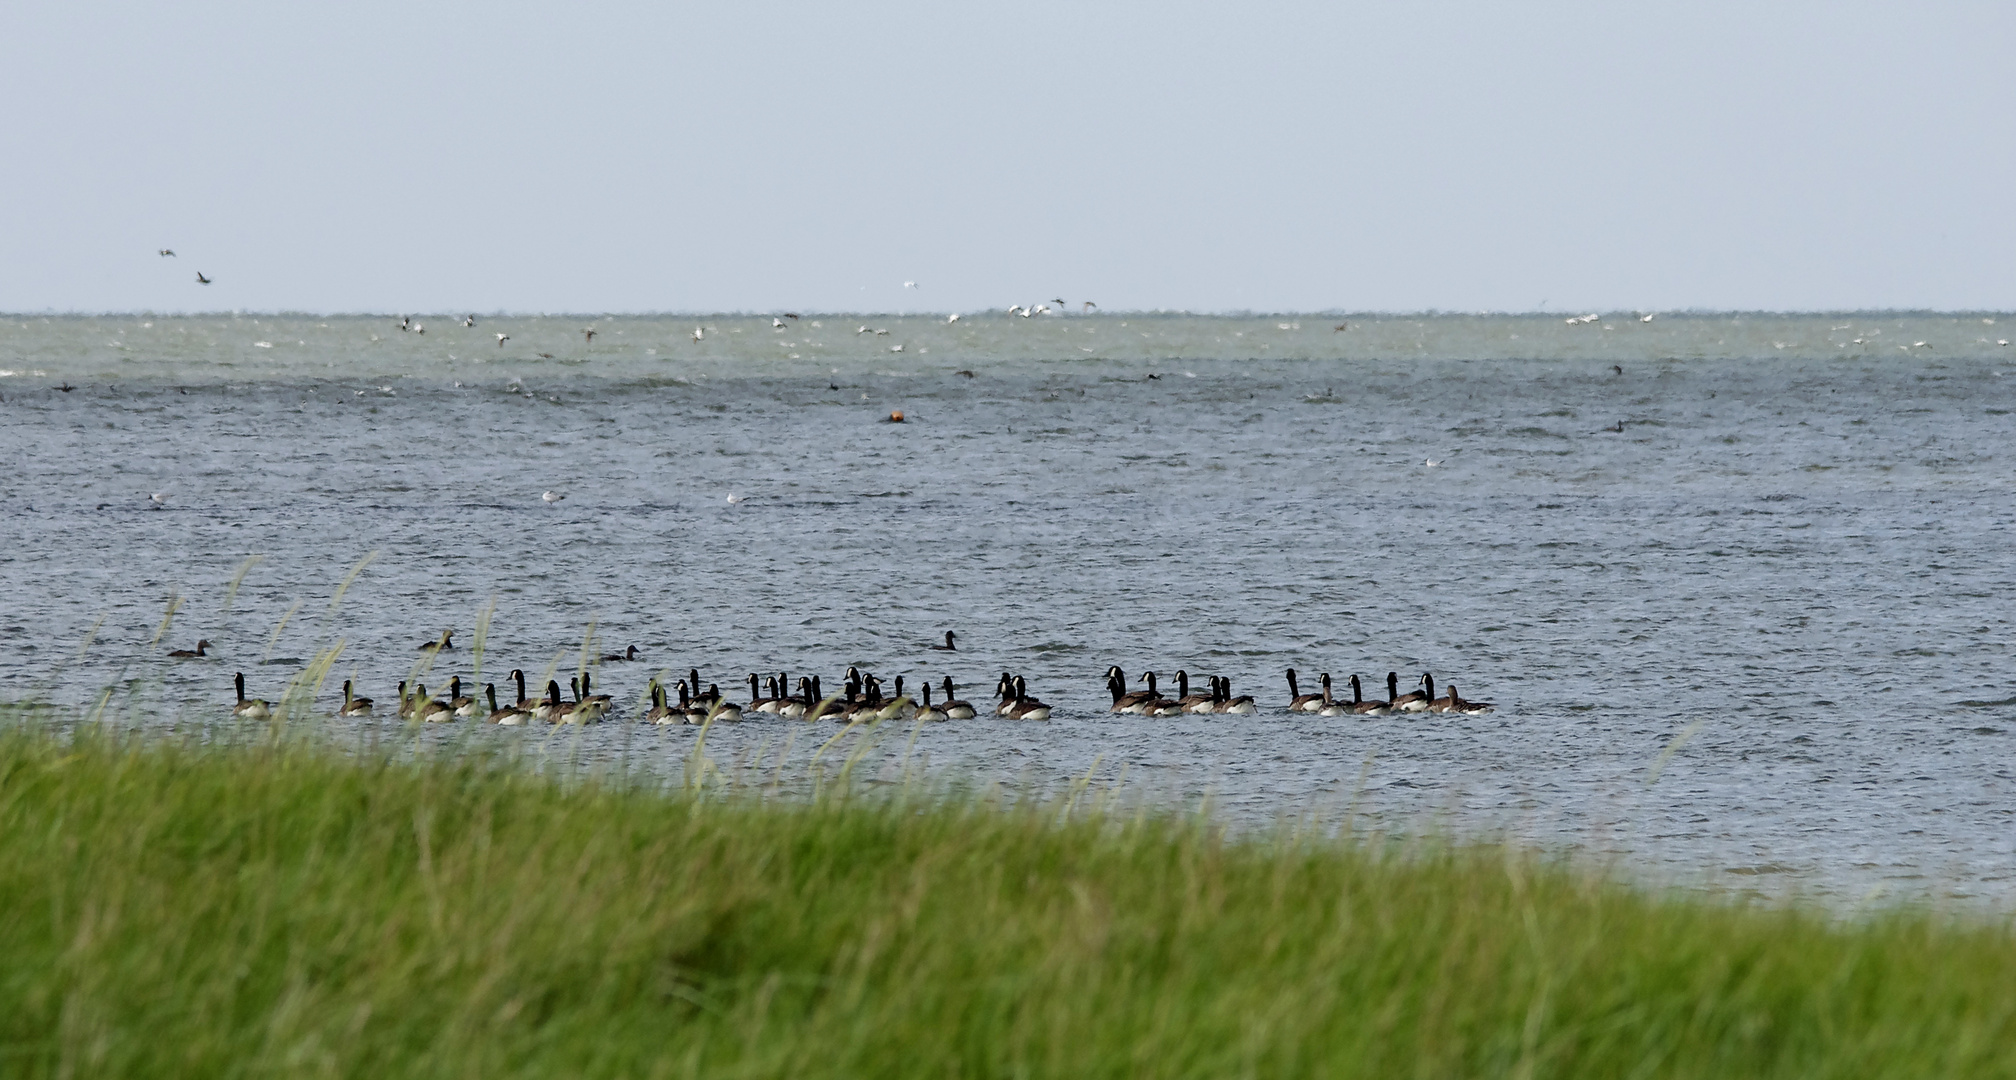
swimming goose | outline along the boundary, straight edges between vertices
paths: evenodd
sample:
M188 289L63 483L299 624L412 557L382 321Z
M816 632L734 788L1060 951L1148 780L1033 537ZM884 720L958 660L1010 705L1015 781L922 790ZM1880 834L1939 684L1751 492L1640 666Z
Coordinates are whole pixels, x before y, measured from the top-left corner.
M1409 712L1419 712L1426 711L1430 700L1429 695L1415 691L1403 696L1397 695L1397 673L1389 671L1387 679L1389 692L1389 707L1390 711Z
M1010 718L1042 721L1050 719L1051 707L1027 695L1026 681L1018 675L1012 682L1012 706L1007 714Z
M181 649L172 651L167 654L170 658L184 659L195 658L206 658L206 650L212 644L205 639L201 639L194 650Z
M271 719L272 709L269 702L259 699L246 699L244 690L245 682L242 672L235 675L236 695L237 700L233 708L233 715L241 719L262 720Z
M397 688L398 703L397 716L402 719L411 719L413 714L414 701L407 691L407 685L406 681L400 681Z
M709 684L707 702L705 709L716 722L739 722L742 718L742 707L724 698L715 684Z
M789 718L799 718L805 716L808 709L816 702L812 695L811 680L802 676L799 681L799 696L785 699L779 706L778 715Z
M508 678L516 682L517 697L513 707L523 711L530 711L526 695L524 672L520 669L513 669L509 674Z
M808 697L808 706L804 714L805 719L813 721L829 719L843 721L849 719L848 699L852 697L853 690L851 681L842 695L828 701L823 692L820 677L816 675L811 677L811 687Z
M770 697L761 696L758 691L759 679L758 675L752 671L747 677L750 693L750 702L748 708L752 711L762 713L775 714L779 712L783 703L777 693L778 687L773 677L770 686Z
M490 707L485 719L487 723L509 726L522 726L529 718L529 714L517 706L498 707L494 683L485 683L485 696Z
M1448 695L1439 699L1434 698L1434 686L1432 674L1424 674L1423 678L1427 696L1429 697L1428 711L1439 713L1452 712L1457 711L1460 703L1455 694L1453 687Z
M558 722L563 705L557 680L549 680L547 695L544 699L532 706L530 713L534 719L551 723Z
M936 651L957 651L954 641L954 632L947 630L945 636L945 640L943 644L934 644L928 647Z
M1241 715L1254 715L1258 712L1256 700L1250 695L1234 697L1231 692L1231 681L1229 677L1219 677L1216 681L1218 703L1214 711L1219 713Z
M1144 674L1152 698L1144 704L1140 712L1147 716L1166 717L1180 715L1184 708L1177 702L1161 696L1157 687L1157 676L1152 670Z
M1291 700L1287 709L1292 712L1315 712L1321 705L1323 699L1321 694L1300 694L1295 670L1291 668L1286 670L1286 677L1291 693Z
M1451 708L1447 710L1467 715L1477 715L1490 711L1495 707L1493 703L1471 701L1460 698L1455 685L1451 683L1448 688L1448 696L1452 704Z
M697 668L689 670L687 682L695 705L704 707L712 703L708 697L702 693ZM718 698L718 690L714 694Z
M347 679L343 685L344 703L339 710L339 716L363 716L371 714L373 706L372 699L352 696L352 681Z
M921 685L922 700L913 717L920 722L941 722L949 720L947 713L943 710L933 706L931 698L932 688L928 680Z
M612 653L600 655L599 660L603 662L620 662L635 661L638 657L638 648L634 645L630 645L625 653Z
M1333 697L1333 687L1330 674L1326 672L1321 674L1322 700L1316 711L1318 715L1329 717L1349 715L1351 706Z
M942 684L946 699L942 707L948 719L970 719L975 717L976 711L972 704L956 698L955 686L949 675L943 678Z
M1109 678L1115 681L1115 693L1113 706L1108 710L1113 713L1140 714L1145 713L1145 706L1160 697L1152 690L1126 692L1124 672L1118 665L1109 668Z
M1013 692L1013 676L1008 672L1004 671L997 683L995 695L998 700L995 709L996 716L1008 716L1014 703Z
M1353 703L1350 710L1355 714L1366 715L1382 715L1392 708L1391 702L1367 701L1362 698L1362 684L1355 672L1351 677L1350 681L1353 692Z
M454 710L454 715L460 718L474 718L479 712L478 704L472 697L461 695L461 683L458 675L451 679L451 684L449 705ZM492 712L496 708L493 703Z
M656 725L677 724L683 719L682 715L667 704L665 689L653 679L650 685L650 694L653 706L646 714L644 718L646 722Z
M593 712L592 719L598 721L613 708L613 698L609 694L593 694L591 684L591 673L584 672L581 677L582 691L585 704L590 706Z
M433 641L425 642L417 646L417 651L431 651L436 652L453 650L452 637L453 629L445 630L440 637Z
M1190 694L1187 670L1179 669L1177 676L1179 693L1177 703L1183 713L1206 714L1215 712L1216 700L1215 692Z
M454 720L454 713L446 703L433 699L428 695L424 685L416 683L412 718L425 722L446 722Z

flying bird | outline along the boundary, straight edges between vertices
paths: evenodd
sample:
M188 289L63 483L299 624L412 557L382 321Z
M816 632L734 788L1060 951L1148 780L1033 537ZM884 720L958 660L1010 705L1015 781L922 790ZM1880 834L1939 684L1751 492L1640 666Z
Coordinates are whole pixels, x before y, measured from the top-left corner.
M697 342L704 340L704 328L696 327L693 331L691 339Z
M466 328L473 328L475 321L473 314L465 316L463 324Z
M496 332L494 336L496 337L498 346L501 347L504 342L510 339L508 334L501 332Z
M591 328L584 330L585 341L590 344L598 331Z
M785 329L785 324L781 318L773 317L773 328L778 329Z
M196 279L199 284L206 285L212 283L212 279L207 278L199 269L196 275Z
M163 248L165 249L159 249L158 255L162 257L177 257L175 251Z
M1097 309L1098 305L1095 303L1088 300L1083 302L1083 310L1092 310Z
M952 313L947 320L948 324L955 323L960 320L961 316L957 313Z
M902 286L909 289L915 289L919 287L915 281L905 281Z

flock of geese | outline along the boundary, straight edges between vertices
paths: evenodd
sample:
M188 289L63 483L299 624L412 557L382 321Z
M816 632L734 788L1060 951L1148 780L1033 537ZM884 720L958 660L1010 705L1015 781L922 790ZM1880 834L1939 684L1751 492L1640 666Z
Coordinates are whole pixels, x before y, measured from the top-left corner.
M915 720L928 722L975 718L983 708L961 699L950 675L943 676L936 687L926 679L913 697L898 674L886 689L881 677L849 666L837 694L827 695L819 675L800 676L747 674L748 701L735 702L693 668L669 688L653 677L645 688L650 704L641 721L662 725L737 722L750 713L813 721ZM543 696L530 698L523 669L512 669L506 680L516 699L500 704L495 683L485 683L479 698L458 674L451 678L446 697L435 697L418 681L398 683L396 713L402 719L424 722L475 720L506 726L598 723L615 710L612 695L595 693L592 671L569 678L570 696L563 696L558 679L548 679ZM1334 697L1330 673L1320 675L1321 693L1302 694L1295 669L1287 669L1288 711L1328 716L1426 712L1476 714L1492 710L1492 703L1462 699L1452 683L1438 699L1432 674L1423 673L1414 692L1399 694L1397 672L1387 673L1385 700L1365 700L1359 676L1349 676L1350 701ZM1174 698L1161 694L1154 670L1141 674L1142 689L1130 691L1126 672L1116 665L1105 672L1111 713L1161 717L1195 714L1256 715L1261 709L1253 695L1234 696L1230 677L1206 676L1203 691L1193 693L1188 672L1176 671ZM992 702L984 707L994 715L1011 719L1049 720L1053 707L1030 695L1026 677L1004 671L996 682ZM244 673L235 674L234 717L268 720L278 712L274 702L246 697ZM352 680L345 680L337 716L363 717L377 714L373 699L356 695ZM433 655L453 649L451 630L418 648ZM601 655L602 663L639 661L638 649L632 645L624 652ZM211 643L204 639L194 650L176 650L168 655L181 659L204 658ZM945 642L929 646L935 651L957 652L953 633L947 632Z

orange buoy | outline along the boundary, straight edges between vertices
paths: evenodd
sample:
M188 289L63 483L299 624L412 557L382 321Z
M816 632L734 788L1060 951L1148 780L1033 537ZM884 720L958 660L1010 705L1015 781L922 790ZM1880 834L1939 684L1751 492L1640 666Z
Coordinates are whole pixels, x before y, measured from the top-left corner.
M888 418L888 422L895 423L903 423L905 419L904 413L900 410L896 410L891 412Z

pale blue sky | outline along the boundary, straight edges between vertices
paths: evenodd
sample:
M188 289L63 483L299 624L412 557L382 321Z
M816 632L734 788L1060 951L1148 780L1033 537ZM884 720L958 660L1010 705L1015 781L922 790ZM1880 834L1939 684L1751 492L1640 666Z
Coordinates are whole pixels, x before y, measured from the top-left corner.
M985 309L1061 297L1123 308L1298 310L2016 307L2016 6L2005 4L1031 4L968 6L870 1L854 5L75 3L16 0L0 33L0 90L10 151L0 162L0 310L620 311Z

